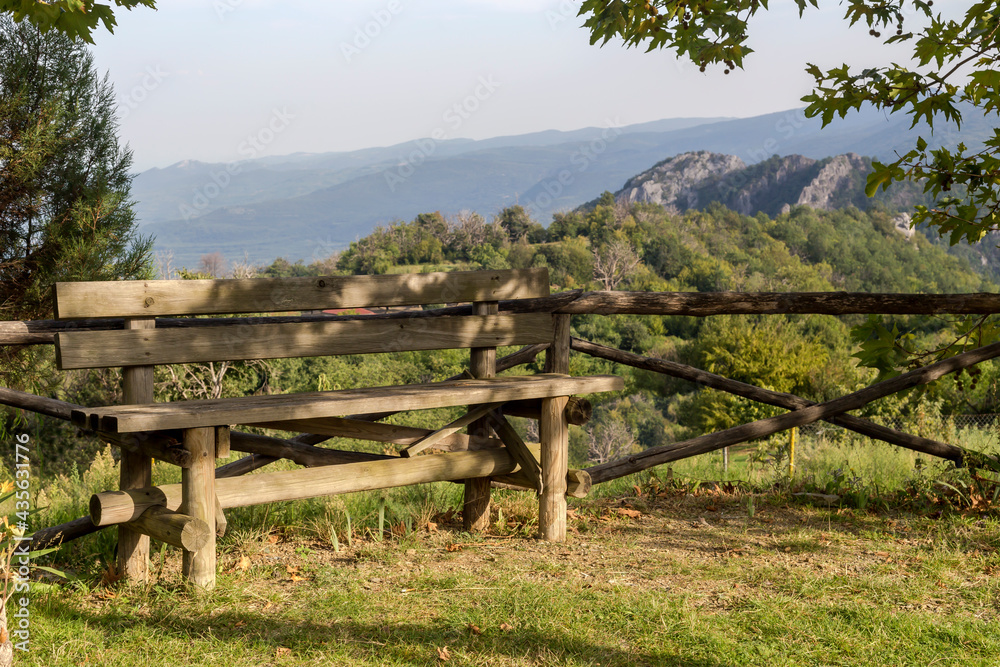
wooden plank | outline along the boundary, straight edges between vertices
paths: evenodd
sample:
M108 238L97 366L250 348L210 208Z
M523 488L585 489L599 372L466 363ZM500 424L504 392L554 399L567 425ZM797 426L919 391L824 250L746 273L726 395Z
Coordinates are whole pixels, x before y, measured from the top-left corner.
M504 402L517 399L527 399L622 390L624 386L622 378L615 376L588 376L578 377L540 374L529 376L516 376L491 379L472 379L445 382L282 395L272 395L85 409L73 412L74 420L99 421L104 431L115 432L165 430L225 424L251 424L291 419L309 419L368 412L420 410L459 405Z
M192 453L192 466L182 470L180 513L203 521L209 531L202 548L192 551L183 551L182 571L189 584L197 591L208 591L214 589L216 574L216 528L215 519L216 513L215 470L214 466L216 449L214 440L215 428L187 429L184 434L184 445Z
M56 318L137 317L196 314L251 313L414 305L541 297L549 295L548 269L473 271L389 275L197 280L183 281L169 280L55 283Z
M401 456L409 458L447 438L471 423L481 418L501 405L501 403L492 403L484 405L476 406L467 413L443 427L424 436L402 451Z
M78 332L60 332L57 336L57 362L61 370L144 364L148 365L376 353L541 343L552 339L551 315L542 313L487 316L471 316L402 320L313 322L292 324L249 325L245 327L138 331Z
M120 526L118 533L117 561L118 573L127 581L144 584L148 578L149 536L128 526ZM122 448L120 464L120 489L144 488L152 485L152 458L145 453L134 449ZM145 404L154 402L153 366L129 366L122 369L123 401L127 404ZM124 326L127 332L139 335L155 330L155 320L151 318L125 319Z
M263 428L387 443L402 445L410 445L434 432L428 429L339 417L329 417L320 419L296 420L257 423L254 425ZM502 446L501 442L494 438L485 438L455 433L435 443L433 448L448 451L457 451L469 449L471 444L475 442L477 448L489 448Z
M404 459L400 458L258 474L250 478L224 478L216 480L215 491L223 509L275 502L441 481L451 481L477 477L490 477L511 474L519 468L505 448L468 452L458 452ZM151 506L160 505L175 511L181 503L181 484L171 484L123 492L107 492L96 494L90 499L91 518L96 526L109 525L133 520Z
M540 425L541 459L541 490L539 498L539 537L545 541L562 542L566 540L566 499L568 463L568 426L564 414L567 397L543 398Z

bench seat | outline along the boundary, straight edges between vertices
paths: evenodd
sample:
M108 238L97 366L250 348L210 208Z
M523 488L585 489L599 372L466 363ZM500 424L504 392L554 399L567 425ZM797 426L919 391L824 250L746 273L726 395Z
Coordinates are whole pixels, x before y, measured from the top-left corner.
M534 375L462 380L420 384L302 393L89 408L72 412L72 419L76 426L113 433L124 433L245 424L344 416L356 413L393 412L577 395L621 390L625 387L622 378L615 376L593 376L575 377L557 374Z

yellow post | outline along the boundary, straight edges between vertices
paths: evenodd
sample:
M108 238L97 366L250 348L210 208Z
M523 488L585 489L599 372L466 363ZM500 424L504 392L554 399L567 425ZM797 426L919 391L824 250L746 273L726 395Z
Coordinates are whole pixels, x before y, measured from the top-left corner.
M789 476L790 478L794 476L795 460L795 448L797 433L797 428L790 429L789 450Z

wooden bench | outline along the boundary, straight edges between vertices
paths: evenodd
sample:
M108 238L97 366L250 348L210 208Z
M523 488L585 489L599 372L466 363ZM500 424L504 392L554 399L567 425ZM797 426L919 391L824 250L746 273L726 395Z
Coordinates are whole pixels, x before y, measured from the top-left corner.
M55 337L59 369L123 367L124 404L74 411L73 421L122 444L120 490L94 495L90 515L96 525L119 525L119 570L128 579L146 579L149 535L184 548L184 574L192 584L206 590L215 585L215 531L225 508L435 481L467 480L464 516L467 530L481 529L488 525L490 478L513 474L539 492L539 534L544 540L565 540L568 444L567 403L575 395L623 389L622 379L613 376L569 377L569 316L546 313L498 314L498 301L544 297L549 291L546 269L399 275L273 279L60 283L54 288L57 318L125 318L123 330L61 332ZM425 384L161 403L153 402L154 365L459 348L471 348L470 378ZM374 456L312 448L333 465L216 480L215 458L229 456L230 447L255 452L254 443L278 448L304 445L229 430L241 424L312 434L345 436L407 445L398 456ZM156 317L250 314L472 302L472 313L423 318L418 311L385 319L250 318L229 326L156 327ZM547 344L546 374L495 378L497 346ZM379 417L396 412L469 405L467 415L436 431L377 423ZM536 456L504 418L505 405L511 414L535 414L539 420L540 456ZM151 456L183 466L181 485L152 485ZM432 447L453 450L432 456L417 455Z

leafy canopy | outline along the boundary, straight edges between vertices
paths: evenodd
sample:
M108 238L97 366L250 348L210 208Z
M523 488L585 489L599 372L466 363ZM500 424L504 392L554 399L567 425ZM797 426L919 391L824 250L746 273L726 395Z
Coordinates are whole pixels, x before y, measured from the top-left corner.
M995 2L975 2L956 20L935 12L933 0L843 0L844 18L852 26L866 27L870 35L888 45L906 45L911 55L909 64L874 65L857 69L845 65L825 70L808 62L805 69L814 79L813 92L803 98L808 117L820 117L824 126L868 104L885 112L909 114L913 128L923 122L932 128L940 119L961 126L964 116L972 113L993 114L1000 112L1000 74L994 66L1000 59L1000 12ZM770 7L766 0L584 0L580 12L595 44L619 37L629 46L672 49L702 67L723 66L726 72L743 65L748 53L748 20ZM910 151L890 163L877 163L866 184L869 196L897 181L920 180L936 204L917 207L914 224L929 224L954 244L964 238L976 243L989 231L1000 229L1000 129L980 147L961 144L953 148L932 148L922 136ZM819 5L819 0L795 0L800 16Z
M111 33L117 24L111 5L96 2L92 0L0 0L0 11L10 15L17 23L26 19L44 33L54 29L74 39L80 39L88 43L93 43L92 33L101 24ZM113 0L114 6L130 10L140 5L155 9L155 0Z

